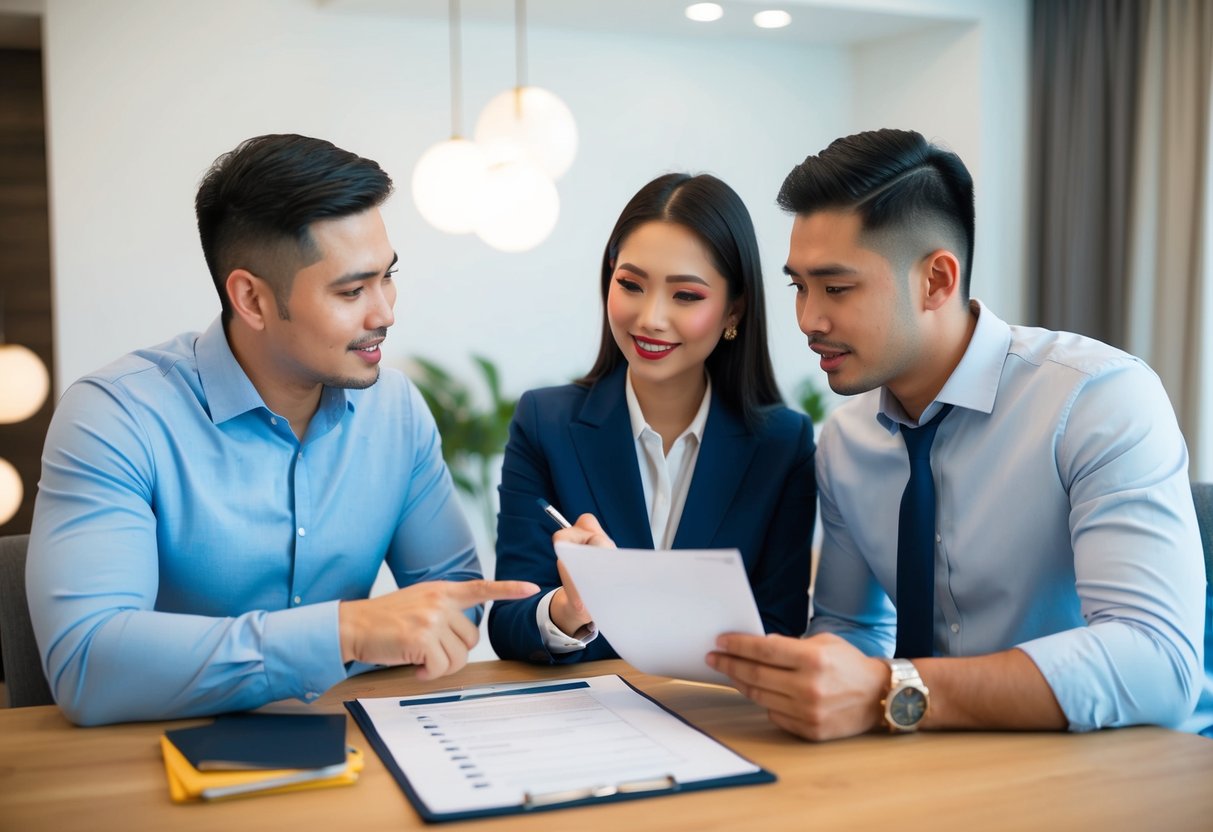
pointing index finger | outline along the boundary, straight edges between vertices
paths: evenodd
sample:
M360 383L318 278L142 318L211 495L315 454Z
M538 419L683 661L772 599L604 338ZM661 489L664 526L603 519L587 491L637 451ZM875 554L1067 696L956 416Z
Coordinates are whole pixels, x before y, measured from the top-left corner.
M538 592L540 587L530 582L509 580L503 581L478 579L451 583L449 590L450 596L464 608L478 605L494 600L514 600L528 597Z

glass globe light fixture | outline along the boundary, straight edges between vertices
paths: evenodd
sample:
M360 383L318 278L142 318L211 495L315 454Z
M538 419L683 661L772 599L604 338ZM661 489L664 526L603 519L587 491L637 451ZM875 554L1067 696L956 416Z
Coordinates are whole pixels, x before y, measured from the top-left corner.
M538 166L552 180L558 179L572 166L578 144L577 127L570 109L557 95L543 88L532 86L520 86L501 92L490 101L478 118L474 134L476 142L483 147L491 164L525 159Z
M517 160L490 166L477 208L478 216L475 232L485 243L502 252L515 253L530 250L544 241L555 227L559 213L559 195L553 182L539 167L525 160Z
M16 423L27 419L39 410L47 398L50 384L49 373L41 360L34 352L23 346L15 344L5 344L0 340L0 424Z
M425 220L439 230L454 234L470 233L475 229L476 205L487 174L488 162L484 153L475 143L461 138L453 138L433 145L422 155L414 169L412 179L412 194L415 205Z

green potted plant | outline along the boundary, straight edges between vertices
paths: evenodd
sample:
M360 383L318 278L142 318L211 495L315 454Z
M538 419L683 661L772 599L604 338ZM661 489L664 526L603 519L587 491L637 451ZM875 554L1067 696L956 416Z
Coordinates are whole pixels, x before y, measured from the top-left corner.
M795 402L812 420L815 428L820 428L827 416L830 406L828 394L819 388L811 377L803 380L798 387L795 394Z
M434 362L420 357L411 358L413 366L409 374L432 412L442 440L442 452L457 487L469 495L480 507L490 543L495 540L496 518L492 496L493 478L497 458L503 453L508 437L508 427L518 399L503 396L498 369L490 359L474 354L472 359L479 371L489 395L488 406L480 406L468 385Z

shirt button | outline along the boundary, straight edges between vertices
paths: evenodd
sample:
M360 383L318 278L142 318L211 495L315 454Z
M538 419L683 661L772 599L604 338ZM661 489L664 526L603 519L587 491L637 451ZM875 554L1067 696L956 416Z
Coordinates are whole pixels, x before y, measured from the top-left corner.
M297 595L293 597L293 603L296 605L300 605L302 602L301 596Z
M306 692L306 699L314 699L318 698L319 694L315 692Z
M269 422L270 420L270 424L276 426L278 422L277 421L276 417L271 416Z
M297 530L297 534L301 537L306 536L306 532L305 528L301 527L300 526Z
M942 541L942 539L941 535L937 532L935 536L935 541L938 543Z
M303 452L299 452L298 455L298 459L302 460L304 455L303 456Z
M960 625L955 623L953 623L950 628L953 633L958 633L960 629Z

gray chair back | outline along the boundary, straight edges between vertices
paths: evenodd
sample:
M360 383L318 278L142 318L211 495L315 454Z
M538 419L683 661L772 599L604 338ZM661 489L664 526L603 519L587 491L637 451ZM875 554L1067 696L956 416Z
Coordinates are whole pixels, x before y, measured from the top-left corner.
M0 648L10 708L55 704L42 668L40 655L32 628L25 586L25 568L29 535L0 536Z

